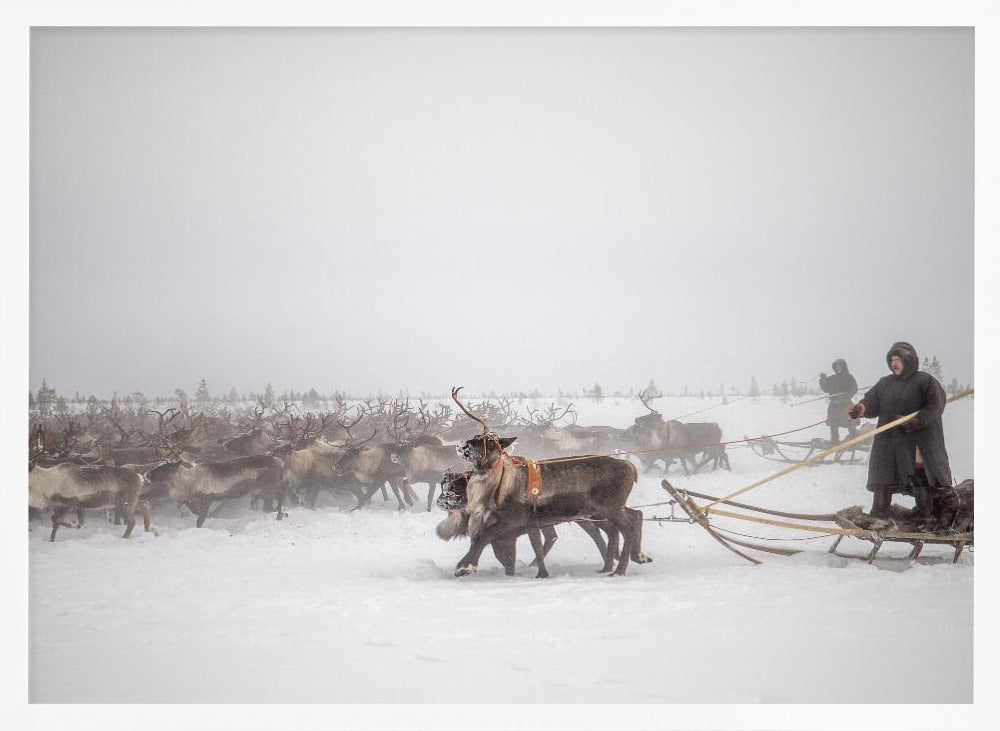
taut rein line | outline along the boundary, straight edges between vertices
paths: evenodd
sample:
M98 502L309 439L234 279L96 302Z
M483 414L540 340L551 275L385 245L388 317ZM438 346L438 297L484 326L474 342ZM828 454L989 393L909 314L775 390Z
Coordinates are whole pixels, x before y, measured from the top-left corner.
M677 445L670 445L652 449L619 451L613 453L546 459L541 462L548 462L571 461L600 456L616 457L635 454L640 454L689 449L703 449L715 446L732 445L759 441L763 441L809 429L826 423L827 418L798 428L763 436L725 441L714 443L688 443ZM850 409L846 409L834 416L841 416L846 415Z
M574 461L599 457L621 457L627 455L640 454L698 448L703 449L708 447L746 443L757 441L762 441L776 437L794 433L826 423L826 419L794 429L763 436L711 443L688 443L677 445L669 445L652 449L619 451L612 453L594 454L552 458L537 461L538 464ZM519 467L525 463L512 460L524 460L525 458L508 454L497 442L501 455L511 461L510 463Z

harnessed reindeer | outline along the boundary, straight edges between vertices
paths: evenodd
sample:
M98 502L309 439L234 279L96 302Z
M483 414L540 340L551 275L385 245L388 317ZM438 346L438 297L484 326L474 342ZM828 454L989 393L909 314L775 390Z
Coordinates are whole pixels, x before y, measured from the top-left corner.
M467 440L458 446L457 452L474 466L468 481L468 531L473 545L456 567L456 577L475 571L482 551L496 540L507 540L527 531L538 562L540 576L546 575L540 528L568 521L604 521L623 536L623 546L614 575L625 575L633 551L641 543L641 512L626 508L625 503L638 476L635 467L629 462L611 457L584 456L540 462L513 458L505 452L517 437L501 437L491 431L488 423L468 410L458 397L461 387L452 388L452 398L467 415L482 426L482 434ZM610 570L614 563L613 551L610 544L605 553L605 569Z

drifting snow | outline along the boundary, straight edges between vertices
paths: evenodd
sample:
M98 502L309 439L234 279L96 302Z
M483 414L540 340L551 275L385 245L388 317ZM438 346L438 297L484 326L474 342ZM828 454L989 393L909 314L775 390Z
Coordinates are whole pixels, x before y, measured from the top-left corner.
M33 522L30 532L30 698L31 702L180 703L377 703L398 702L595 703L722 702L779 703L970 703L973 684L973 554L967 550L953 566L951 548L927 545L918 561L907 560L908 544L886 544L873 565L828 554L833 538L717 518L716 525L754 536L789 538L772 544L803 550L791 558L753 552L764 564L753 567L689 523L644 523L643 549L655 562L631 566L625 579L596 575L601 562L590 539L575 525L563 525L547 563L553 578L535 581L528 542L519 541L518 576L509 579L487 549L477 574L456 580L451 574L468 543L439 541L433 530L444 514L413 507L400 514L394 500L353 513L326 494L315 511L293 506L282 523L234 502L197 530L192 515L164 505L153 513L159 536L137 530L128 542L96 512L80 530L61 529L55 543L48 543L48 521ZM737 498L751 504L816 514L870 503L864 464L806 467ZM767 397L736 402L688 419L719 421L726 439L773 433L823 419L825 402L794 408ZM675 466L668 477L676 487L722 496L785 467L736 447L729 449L733 470L684 477ZM945 413L946 437L956 480L973 476L973 401L951 403ZM576 403L580 424L628 425L643 409L636 401ZM666 501L658 473L643 475L628 504L637 506ZM656 404L669 417L708 405L696 399L666 399ZM913 683L906 669L933 660L934 676ZM839 549L864 555L871 544L847 538ZM829 436L820 425L787 440ZM670 514L667 505L642 508L646 518Z

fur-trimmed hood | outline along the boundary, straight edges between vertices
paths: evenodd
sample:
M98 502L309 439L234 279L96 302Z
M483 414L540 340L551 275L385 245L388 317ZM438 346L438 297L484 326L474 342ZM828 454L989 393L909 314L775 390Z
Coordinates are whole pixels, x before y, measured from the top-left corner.
M918 371L919 367L919 361L917 353L914 347L910 344L904 341L900 341L893 344L886 355L886 364L891 368L891 360L892 356L899 356L905 365L901 375L905 378Z
M840 365L842 369L841 372L844 373L849 373L848 365L844 359L837 359L832 363L831 367L836 374L837 370L837 366Z

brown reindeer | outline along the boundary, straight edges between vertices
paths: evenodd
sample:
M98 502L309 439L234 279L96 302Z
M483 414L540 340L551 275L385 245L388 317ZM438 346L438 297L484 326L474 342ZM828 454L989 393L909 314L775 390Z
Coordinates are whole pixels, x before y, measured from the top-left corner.
M468 410L458 397L459 387L452 389L452 397L463 411L482 425L483 433L462 443L457 451L474 466L468 482L469 533L472 543L469 551L456 566L456 577L475 571L482 551L496 539L505 539L527 532L538 562L540 575L544 575L544 551L540 538L540 528L562 522L587 520L606 521L623 536L623 547L614 575L625 575L634 548L641 539L641 512L625 508L625 503L638 476L635 467L629 462L611 457L578 457L537 463L541 479L539 492L533 495L528 492L528 466L511 459L505 452L517 437L503 438L490 431L488 423ZM606 555L605 567L610 568L612 560L610 547Z
M266 427L262 425L251 429L239 435L224 440L220 443L223 451L233 456L247 456L265 453L274 446L275 442L266 432Z
M394 419L393 425L386 430L396 444L390 455L390 459L401 467L405 476L403 485L404 489L409 489L412 484L424 482L428 484L427 511L430 512L436 490L443 473L463 468L464 462L456 453L455 445L445 445L440 438L427 433L432 421L426 417L424 408L421 403L418 419L419 425L415 433L408 425L408 418L401 423L398 416Z
M448 511L450 516L437 525L436 534L443 540L449 540L468 535L469 518L467 486L471 472L461 473L447 473L442 478L442 493L437 506ZM608 559L608 547L611 543L613 557L618 558L617 542L618 533L609 522L580 521L576 523L591 537L605 563L600 572L609 572L614 566ZM491 545L494 553L509 577L515 575L516 547L517 534L493 540ZM541 528L542 558L546 557L558 538L554 525L546 525ZM640 545L633 546L632 559L639 563L651 562L652 558L642 554ZM547 578L549 573L537 558L531 563L539 567L536 578ZM641 513L629 508L625 509L638 514L638 521L642 519ZM607 542L602 535L602 529L608 536Z
M358 507L368 503L372 495L388 482L398 502L398 509L403 510L414 502L405 480L406 475L398 460L393 460L393 454L398 448L394 443L384 443L369 447L361 446L375 437L377 432L373 431L372 435L363 442L346 448L336 466L336 473L340 481L352 481L362 487L363 495Z

